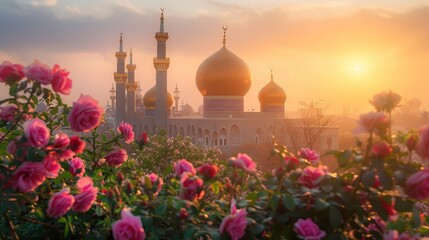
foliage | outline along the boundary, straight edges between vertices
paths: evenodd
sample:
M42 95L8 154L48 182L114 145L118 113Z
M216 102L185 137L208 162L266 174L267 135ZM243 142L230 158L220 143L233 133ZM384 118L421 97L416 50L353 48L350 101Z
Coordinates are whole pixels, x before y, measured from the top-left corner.
M71 108L62 103L60 94L67 93L56 85L52 91L44 86L58 69L54 67L50 72L37 62L21 73L22 67L14 65L20 79L3 69L11 63L3 63L0 67L0 81L10 88L10 97L1 101L0 116L0 239L123 239L132 236L138 239L342 239L392 239L396 236L429 237L427 207L429 196L429 170L422 165L429 160L429 128L424 128L419 132L402 133L395 136L391 134L390 114L399 103L398 96L391 93L378 95L372 101L379 111L361 115L359 128L368 139L358 142L355 148L328 152L338 160L339 168L333 171L322 165L316 152L304 147L296 155L277 143L271 156L281 161L281 165L266 176L260 176L252 159L244 153L227 160L218 159L218 152L214 149L205 149L191 144L188 139L170 139L163 133L150 137L148 141L142 135L133 143L134 133L130 124L121 123L120 128L101 133L97 130L102 121L98 117L101 110L92 98L83 95ZM37 66L44 75L43 80L29 77L30 69ZM82 116L97 121L79 122ZM127 155L125 147L134 153ZM23 80L25 74L29 79Z

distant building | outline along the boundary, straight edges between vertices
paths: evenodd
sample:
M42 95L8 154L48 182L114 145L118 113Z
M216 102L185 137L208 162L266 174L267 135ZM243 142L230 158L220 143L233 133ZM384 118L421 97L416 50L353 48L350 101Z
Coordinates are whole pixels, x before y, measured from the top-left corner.
M251 86L251 75L249 67L245 62L226 47L226 30L224 26L224 34L222 47L202 62L196 73L196 84L203 97L203 105L196 111L188 104L179 106L180 93L177 84L172 96L167 90L167 72L170 60L166 55L166 42L169 36L164 30L164 15L161 11L160 26L160 31L155 34L157 42L157 56L152 60L156 71L156 84L141 97L141 88L136 84L134 73L136 66L133 62L131 51L129 63L125 67L125 60L127 53L123 51L123 41L121 33L119 49L116 53L117 63L117 70L114 74L116 89L112 87L111 94L112 107L116 125L123 121L129 122L137 132L144 131L154 135L160 129L165 129L171 138L178 135L191 137L193 143L206 146L216 146L226 153L234 153L241 145L258 144L272 141L273 135L280 143L288 145L291 135L286 133L291 126L297 129L304 127L301 119L285 119L285 107L286 95L284 90L274 80L272 72L270 81L259 91L260 112L244 112L244 97ZM320 138L322 142L321 150L334 149L338 147L338 127L328 126Z

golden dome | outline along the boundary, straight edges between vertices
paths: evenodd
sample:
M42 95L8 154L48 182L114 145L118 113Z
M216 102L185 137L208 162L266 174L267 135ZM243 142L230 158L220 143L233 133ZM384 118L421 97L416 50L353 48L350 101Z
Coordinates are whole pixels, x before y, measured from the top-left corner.
M143 103L146 109L155 109L156 103L156 84L155 86L148 90L144 95L143 99ZM167 91L167 105L170 109L173 104L173 98L171 94Z
M213 54L201 63L196 74L196 83L199 90L203 96L244 96L250 88L251 84L251 76L249 68L245 62L239 57L230 51L224 46L222 48Z
M258 98L260 102L261 106L284 106L287 97L282 87L281 87L272 80L262 88L259 93Z

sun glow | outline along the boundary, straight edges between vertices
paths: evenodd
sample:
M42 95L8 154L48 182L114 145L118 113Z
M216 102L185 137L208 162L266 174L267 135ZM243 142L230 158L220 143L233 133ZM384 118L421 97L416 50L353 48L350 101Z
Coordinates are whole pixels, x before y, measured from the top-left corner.
M355 64L353 68L353 71L356 73L361 73L362 71L362 65L360 64Z

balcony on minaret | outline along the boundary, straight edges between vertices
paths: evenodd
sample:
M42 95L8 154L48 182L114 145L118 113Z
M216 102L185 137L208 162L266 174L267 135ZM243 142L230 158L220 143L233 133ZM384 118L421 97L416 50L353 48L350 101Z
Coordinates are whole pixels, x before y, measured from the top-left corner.
M115 55L117 59L125 59L127 55L127 53L126 52L122 52L118 51Z
M156 32L155 36L156 40L161 41L167 41L169 37L168 32Z
M136 65L134 64L127 64L126 68L127 68L128 71L135 71L136 67Z
M116 83L126 83L127 81L127 77L128 77L127 73L119 73L115 72L114 74L114 78Z
M153 59L153 63L156 70L159 71L167 71L170 62L170 58L158 58L154 57Z
M138 84L135 82L128 82L127 81L126 86L127 91L136 91L138 87Z

